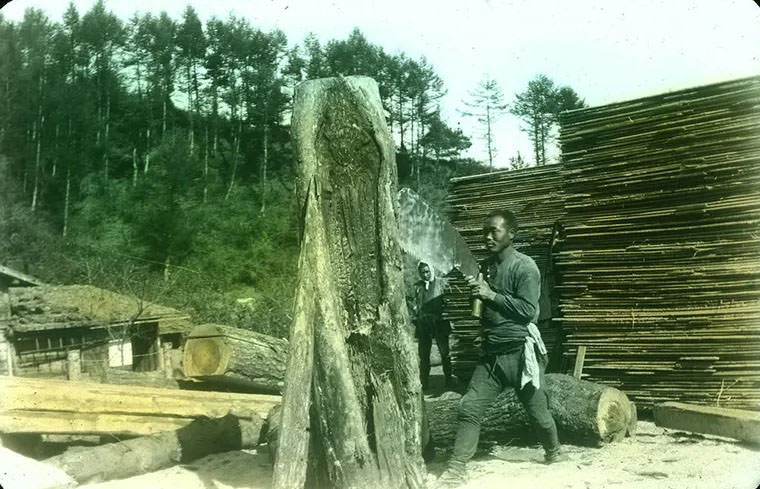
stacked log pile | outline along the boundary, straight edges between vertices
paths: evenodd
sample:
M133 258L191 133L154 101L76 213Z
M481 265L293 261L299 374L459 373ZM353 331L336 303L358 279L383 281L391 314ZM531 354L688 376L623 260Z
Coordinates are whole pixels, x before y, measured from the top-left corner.
M564 164L566 238L554 260L561 281L558 286L562 327L566 335L565 355L573 357L579 345L587 346L584 371L588 379L621 388L641 406L672 400L760 410L760 178L760 78L749 78L566 113L561 120L561 142Z
M515 239L517 249L533 258L541 271L543 281L539 326L550 353L557 342L557 330L551 327L552 308L552 291L551 245L559 231L557 224L563 214L563 197L561 189L561 175L557 164L511 171L503 171L451 179L447 206L448 215L452 223L463 236L479 261L487 256L482 241L482 228L485 217L493 210L506 209L515 213L519 224L519 230ZM444 309L444 316L451 321L453 330L452 358L455 374L461 379L468 379L477 361L478 353L472 342L478 337L479 321L472 318L469 292L462 277L455 272L447 278L449 282Z

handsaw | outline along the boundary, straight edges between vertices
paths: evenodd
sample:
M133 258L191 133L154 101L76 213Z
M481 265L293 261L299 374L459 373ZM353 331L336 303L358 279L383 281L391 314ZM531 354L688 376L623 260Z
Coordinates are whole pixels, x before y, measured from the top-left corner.
M404 251L416 259L426 263L442 276L446 275L456 268L460 270L465 276L479 277L480 267L465 241L458 231L415 192L408 188L402 188L398 193L399 212L398 218L400 245ZM479 305L473 304L473 315L479 318Z

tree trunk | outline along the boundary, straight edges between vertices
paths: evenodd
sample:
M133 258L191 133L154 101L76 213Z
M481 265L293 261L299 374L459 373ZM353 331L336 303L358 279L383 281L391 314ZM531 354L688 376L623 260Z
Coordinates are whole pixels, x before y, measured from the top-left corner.
M486 112L487 134L486 132L487 140L487 148L488 152L489 164L490 171L493 171L493 147L491 127L491 123L490 106L486 106Z
M555 420L561 440L593 445L617 441L635 430L636 421L632 404L624 393L616 389L581 380L562 374L547 374L545 387L549 400L549 409ZM495 402L486 412L481 428L481 441L502 441L512 438L531 440L534 433L526 414L513 390L509 389L500 395ZM453 443L457 428L457 411L460 398L450 399L433 399L426 402L427 414L429 418L431 435L437 445Z
M213 324L204 324L194 328L189 335L185 345L183 363L185 375L207 381L230 382L238 381L262 392L281 392L284 382L288 341L238 328Z
M424 484L424 466L421 454L422 405L416 355L408 328L396 218L396 168L392 141L384 120L377 84L366 76L306 81L297 88L291 125L298 168L298 200L304 212L299 273L283 404L282 424L272 486L277 489L311 487L321 478L331 488L421 488Z
M534 109L533 120L533 132L534 152L535 156L536 166L541 166L540 151L539 123L539 116Z
M204 163L204 167L203 174L204 178L203 191L203 203L207 203L208 193L208 184L209 162L209 147L208 126L208 122L206 122L205 133Z
M52 164L51 173L51 177L55 177L57 173L58 159L59 152L58 148L59 138L59 123L56 123L55 130L54 143Z
M64 201L64 210L63 221L62 236L66 237L68 229L68 224L70 204L70 193L71 183L70 168L71 167L67 168L66 181Z
M138 178L138 165L137 148L133 146L132 159L133 172L132 177L132 188L136 187Z
M540 133L541 141L541 166L546 165L546 142L547 132L546 121L542 121Z
M170 273L171 259L170 254L167 254L167 255L164 262L164 267L163 274L165 283L166 282L168 282L170 277Z
M36 211L39 189L39 178L41 170L41 139L39 133L37 135L34 174L33 192L32 199L32 203L31 207L32 211Z
M146 130L146 148L145 152L144 161L143 174L146 175L148 174L150 164L151 134L151 130L149 126Z
M92 447L72 447L60 455L45 459L46 463L62 470L80 484L125 478L144 473L154 471L177 464L190 462L210 454L253 447L258 444L264 422L257 415L250 419L241 419L231 414L219 418L205 418L197 419L177 430L139 437L125 441Z
M110 89L107 94L106 101L106 114L105 119L104 142L103 156L104 166L104 171L105 183L108 184L109 178L110 163L109 158L109 147L110 119Z
M192 79L191 74L192 62L188 62L186 70L187 90L188 107L189 125L189 156L192 156L194 151L195 119L195 104L193 103L192 92Z
M168 94L164 93L162 105L162 131L161 136L162 142L165 138L166 129L167 109L167 102L166 100L168 96Z
M262 170L261 174L262 194L262 200L261 204L260 213L264 214L266 210L267 186L267 182L268 174L267 176L268 166L268 126L265 120L263 131L263 149Z
M227 191L225 195L225 200L228 200L232 193L235 183L238 164L239 151L240 147L240 142L242 130L242 119L238 123L237 135L234 139L232 160L233 158L232 168L229 185Z

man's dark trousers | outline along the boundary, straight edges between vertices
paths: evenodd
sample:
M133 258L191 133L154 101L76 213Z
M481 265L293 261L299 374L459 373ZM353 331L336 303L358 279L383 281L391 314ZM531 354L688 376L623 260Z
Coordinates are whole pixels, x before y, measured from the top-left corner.
M509 354L486 356L476 368L471 379L467 392L461 400L458 412L458 428L451 462L455 464L463 464L470 460L475 453L478 444L481 424L485 411L505 388L514 388L532 423L537 432L539 440L547 453L555 453L560 447L555 423L548 409L548 400L544 388L544 363L540 362L541 377L540 382L542 388L537 389L530 383L520 390L520 385L523 362L523 349Z
M450 327L448 323L444 321L431 321L422 324L417 333L418 339L418 350L420 361L420 378L423 388L427 387L431 367L430 362L430 356L433 339L436 342L441 358L444 376L448 382L452 374L452 368L449 349L449 341Z

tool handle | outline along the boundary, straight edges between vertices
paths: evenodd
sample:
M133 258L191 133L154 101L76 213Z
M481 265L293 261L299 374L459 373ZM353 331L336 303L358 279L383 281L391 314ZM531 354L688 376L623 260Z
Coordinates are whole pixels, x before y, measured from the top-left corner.
M472 316L476 318L480 318L482 313L482 301L479 297L475 297L472 302ZM479 273L477 277L479 281L483 280L483 273Z

